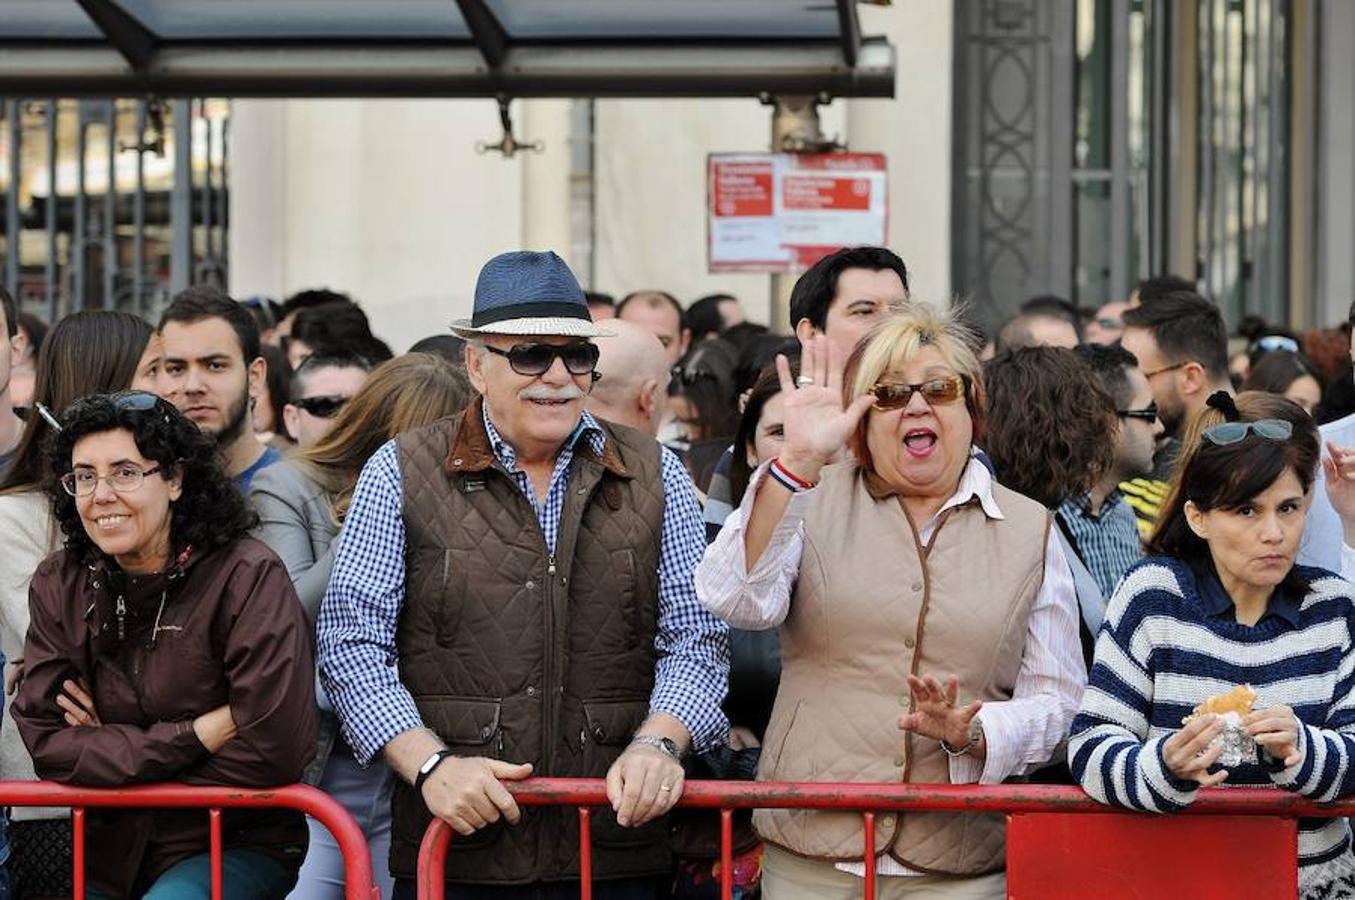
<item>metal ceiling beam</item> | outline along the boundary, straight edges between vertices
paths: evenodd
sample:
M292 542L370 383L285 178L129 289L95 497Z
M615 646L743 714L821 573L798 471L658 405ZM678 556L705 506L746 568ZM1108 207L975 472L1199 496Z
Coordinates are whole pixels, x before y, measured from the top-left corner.
M837 4L841 45L844 60L848 66L856 67L858 61L861 44L860 26L856 6L856 0L836 0Z
M166 97L494 97L504 93L514 97L756 97L762 95L828 95L836 97L893 97L895 92L895 50L883 37L862 40L856 66L846 65L838 41L726 42L704 44L522 45L513 47L513 64L497 72L487 71L479 49L469 45L331 44L240 44L200 47L162 46L143 75L129 71L123 57L106 47L74 45L0 44L0 96L118 96L146 92Z
M109 0L76 0L89 18L136 73L145 74L154 59L157 41L156 35L148 29L137 19Z
M483 0L456 0L458 7L476 45L490 70L498 70L506 58L508 50L508 35L496 16Z

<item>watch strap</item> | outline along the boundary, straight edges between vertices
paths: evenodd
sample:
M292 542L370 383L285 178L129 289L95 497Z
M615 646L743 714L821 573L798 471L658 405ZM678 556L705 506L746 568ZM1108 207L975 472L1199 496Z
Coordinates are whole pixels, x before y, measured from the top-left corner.
M656 747L666 753L679 762L683 761L686 754L673 740L664 737L649 735L635 735L630 743Z
M454 755L452 751L444 748L435 752L421 765L414 781L414 789L421 798L423 785L426 781L446 759Z

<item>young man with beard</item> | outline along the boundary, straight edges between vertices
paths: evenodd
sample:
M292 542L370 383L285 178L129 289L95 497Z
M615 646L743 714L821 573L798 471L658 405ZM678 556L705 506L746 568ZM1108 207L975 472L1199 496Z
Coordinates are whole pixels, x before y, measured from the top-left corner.
M1173 290L1141 298L1140 305L1125 311L1122 345L1135 356L1152 392L1165 433L1159 440L1152 475L1127 481L1122 486L1139 519L1140 534L1146 539L1156 521L1158 508L1165 499L1184 427L1191 415L1204 407L1206 399L1217 390L1233 393L1228 371L1227 330L1219 308L1192 290Z
M1086 363L1115 402L1120 423L1112 466L1086 495L1068 498L1056 511L1057 520L1100 589L1104 598L1109 599L1123 574L1144 555L1134 513L1119 484L1152 473L1156 439L1163 431L1149 384L1132 353L1117 345L1086 344L1075 348L1075 353Z
M838 250L818 261L800 276L793 288L790 302L789 323L801 344L820 334L825 335L836 348L838 357L845 364L860 339L891 312L903 306L909 299L908 271L900 257L886 247L858 246ZM734 450L731 445L716 464L704 509L708 538L712 541L734 506L729 479Z
M254 317L247 309L213 287L196 286L179 293L161 315L158 327L163 339L164 354L161 394L215 439L227 472L242 491L247 493L253 477L258 471L282 458L280 452L260 442L250 426L250 407L261 391L267 366L260 354L260 336Z

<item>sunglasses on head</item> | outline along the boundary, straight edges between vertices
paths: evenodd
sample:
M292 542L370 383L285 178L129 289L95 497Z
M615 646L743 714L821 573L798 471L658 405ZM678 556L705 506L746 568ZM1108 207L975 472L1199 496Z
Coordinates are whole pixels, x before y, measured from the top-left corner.
M315 417L327 419L333 418L352 398L345 396L316 396L314 397L301 398L292 402L292 405Z
M920 393L930 406L952 403L965 397L969 384L969 378L959 374L929 379L921 383L912 384L896 383L876 383L869 392L875 396L874 408L881 410L902 409L909 404L914 393Z
M1299 344L1292 338L1282 335L1268 335L1260 338L1256 343L1256 349L1265 352L1286 351L1297 354L1300 350Z
M541 376L549 370L557 357L562 360L570 375L585 375L593 373L601 353L595 344L585 342L575 342L562 345L540 343L518 343L506 351L484 344L485 348L492 353L506 358L513 371L523 376Z
M1137 409L1127 409L1117 410L1117 414L1121 417L1139 419L1151 423L1157 420L1159 413L1157 404L1154 400L1145 407Z
M1288 440L1292 436L1293 426L1290 421L1275 419L1264 419L1251 422L1225 422L1205 429L1202 435L1203 439L1220 446L1226 446L1240 442L1252 433L1269 440L1278 441Z

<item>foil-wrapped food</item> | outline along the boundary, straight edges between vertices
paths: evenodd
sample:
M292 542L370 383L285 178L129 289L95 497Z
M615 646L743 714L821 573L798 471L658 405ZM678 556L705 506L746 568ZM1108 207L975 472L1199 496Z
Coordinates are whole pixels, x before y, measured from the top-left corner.
M1245 763L1258 763L1257 744L1243 729L1243 718L1252 712L1257 696L1251 685L1243 684L1223 694L1211 696L1194 708L1193 713L1182 720L1184 725L1200 715L1216 715L1223 721L1223 729L1211 744L1211 748L1221 744L1222 748L1217 764L1226 769Z

